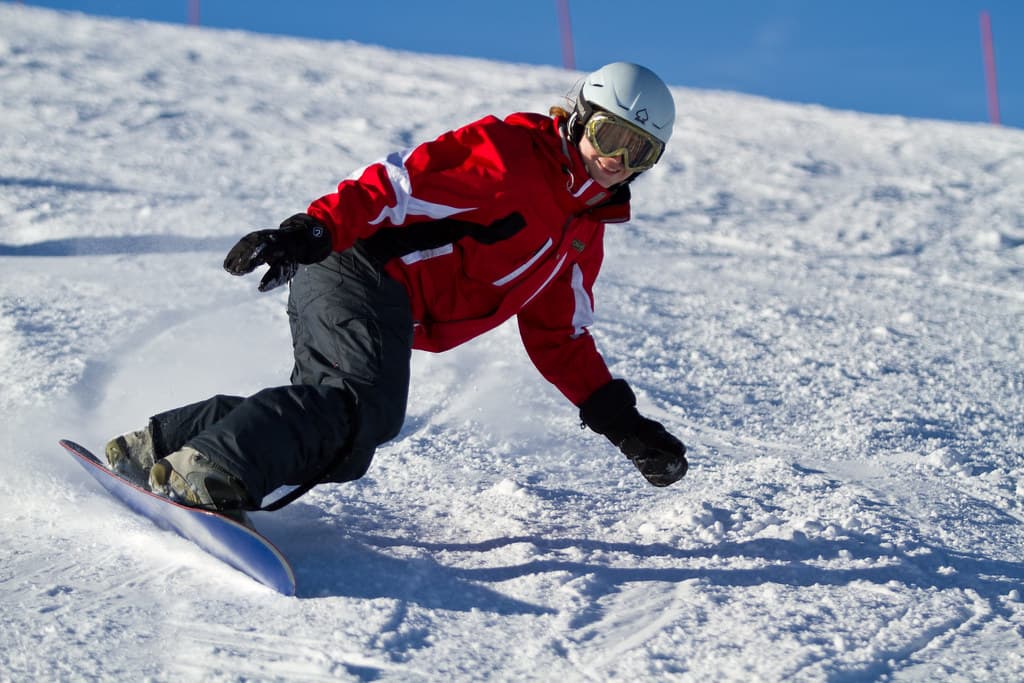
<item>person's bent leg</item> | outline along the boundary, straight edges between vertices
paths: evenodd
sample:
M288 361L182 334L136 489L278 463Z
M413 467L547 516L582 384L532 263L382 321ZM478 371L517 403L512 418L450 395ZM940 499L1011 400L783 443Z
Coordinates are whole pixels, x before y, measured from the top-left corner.
M341 461L324 477L324 481L350 481L362 477L368 469L377 446L395 438L404 422L408 397L413 326L408 296L403 286L386 275L357 247L331 257L318 265L301 270L293 281L288 310L292 331L295 361L292 383L342 387L354 397L356 412L353 439Z
M302 485L311 476L324 471L339 457L352 438L352 400L344 390L328 386L293 385L265 389L248 398L224 418L185 444L206 456L216 466L241 482L253 505L257 507L268 493L284 485Z
M320 264L302 269L293 281L289 305L295 357L292 386L267 389L237 403L233 408L182 446L195 452L169 456L151 481L157 486L211 482L235 499L240 488L244 489L247 507L258 507L265 495L283 485L310 486L321 481L347 481L364 475L376 446L396 436L403 423L408 392L412 323L407 294L400 284L387 277L354 250L333 255ZM205 424L202 411L197 416L174 415L172 433L186 433L185 425ZM184 467L177 479L166 470ZM193 491L197 500L208 496L202 491Z

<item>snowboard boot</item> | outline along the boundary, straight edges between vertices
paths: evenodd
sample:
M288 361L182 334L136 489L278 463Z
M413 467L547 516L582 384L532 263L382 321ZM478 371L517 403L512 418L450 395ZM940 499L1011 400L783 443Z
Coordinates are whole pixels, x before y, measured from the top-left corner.
M149 488L155 493L178 501L189 506L221 512L235 517L240 516L244 509L251 509L249 497L242 483L194 448L186 446L181 449L155 462L149 472Z
M136 483L144 484L147 479L149 471L155 460L155 451L152 431L148 426L141 430L124 434L113 439L106 444L105 453L110 469L114 472Z

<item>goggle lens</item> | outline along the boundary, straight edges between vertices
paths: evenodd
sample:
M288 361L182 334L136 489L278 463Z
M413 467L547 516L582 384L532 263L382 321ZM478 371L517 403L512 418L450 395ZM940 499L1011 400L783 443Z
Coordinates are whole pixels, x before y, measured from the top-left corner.
M586 125L586 132L588 139L601 156L613 157L622 155L625 167L632 172L640 172L653 167L660 157L664 147L663 143L646 132L611 114L599 112L591 116Z

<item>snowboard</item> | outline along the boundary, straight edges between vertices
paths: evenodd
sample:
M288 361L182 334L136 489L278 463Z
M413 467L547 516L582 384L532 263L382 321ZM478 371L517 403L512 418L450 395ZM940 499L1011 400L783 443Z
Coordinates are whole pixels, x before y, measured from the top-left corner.
M69 440L60 440L59 444L74 456L75 460L112 495L135 512L149 519L162 528L174 531L210 554L261 583L287 596L295 595L296 585L293 571L286 558L271 542L253 528L219 513L185 506L165 497L159 496L110 470L94 455L81 445Z

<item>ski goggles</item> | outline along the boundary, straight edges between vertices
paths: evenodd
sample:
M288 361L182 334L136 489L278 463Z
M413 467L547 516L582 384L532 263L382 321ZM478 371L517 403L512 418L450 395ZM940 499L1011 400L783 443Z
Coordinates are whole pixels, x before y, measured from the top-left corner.
M601 156L610 157L622 156L624 165L628 171L635 173L647 170L654 166L664 151L664 143L645 131L610 113L599 111L591 116L585 125L585 133L589 141Z

